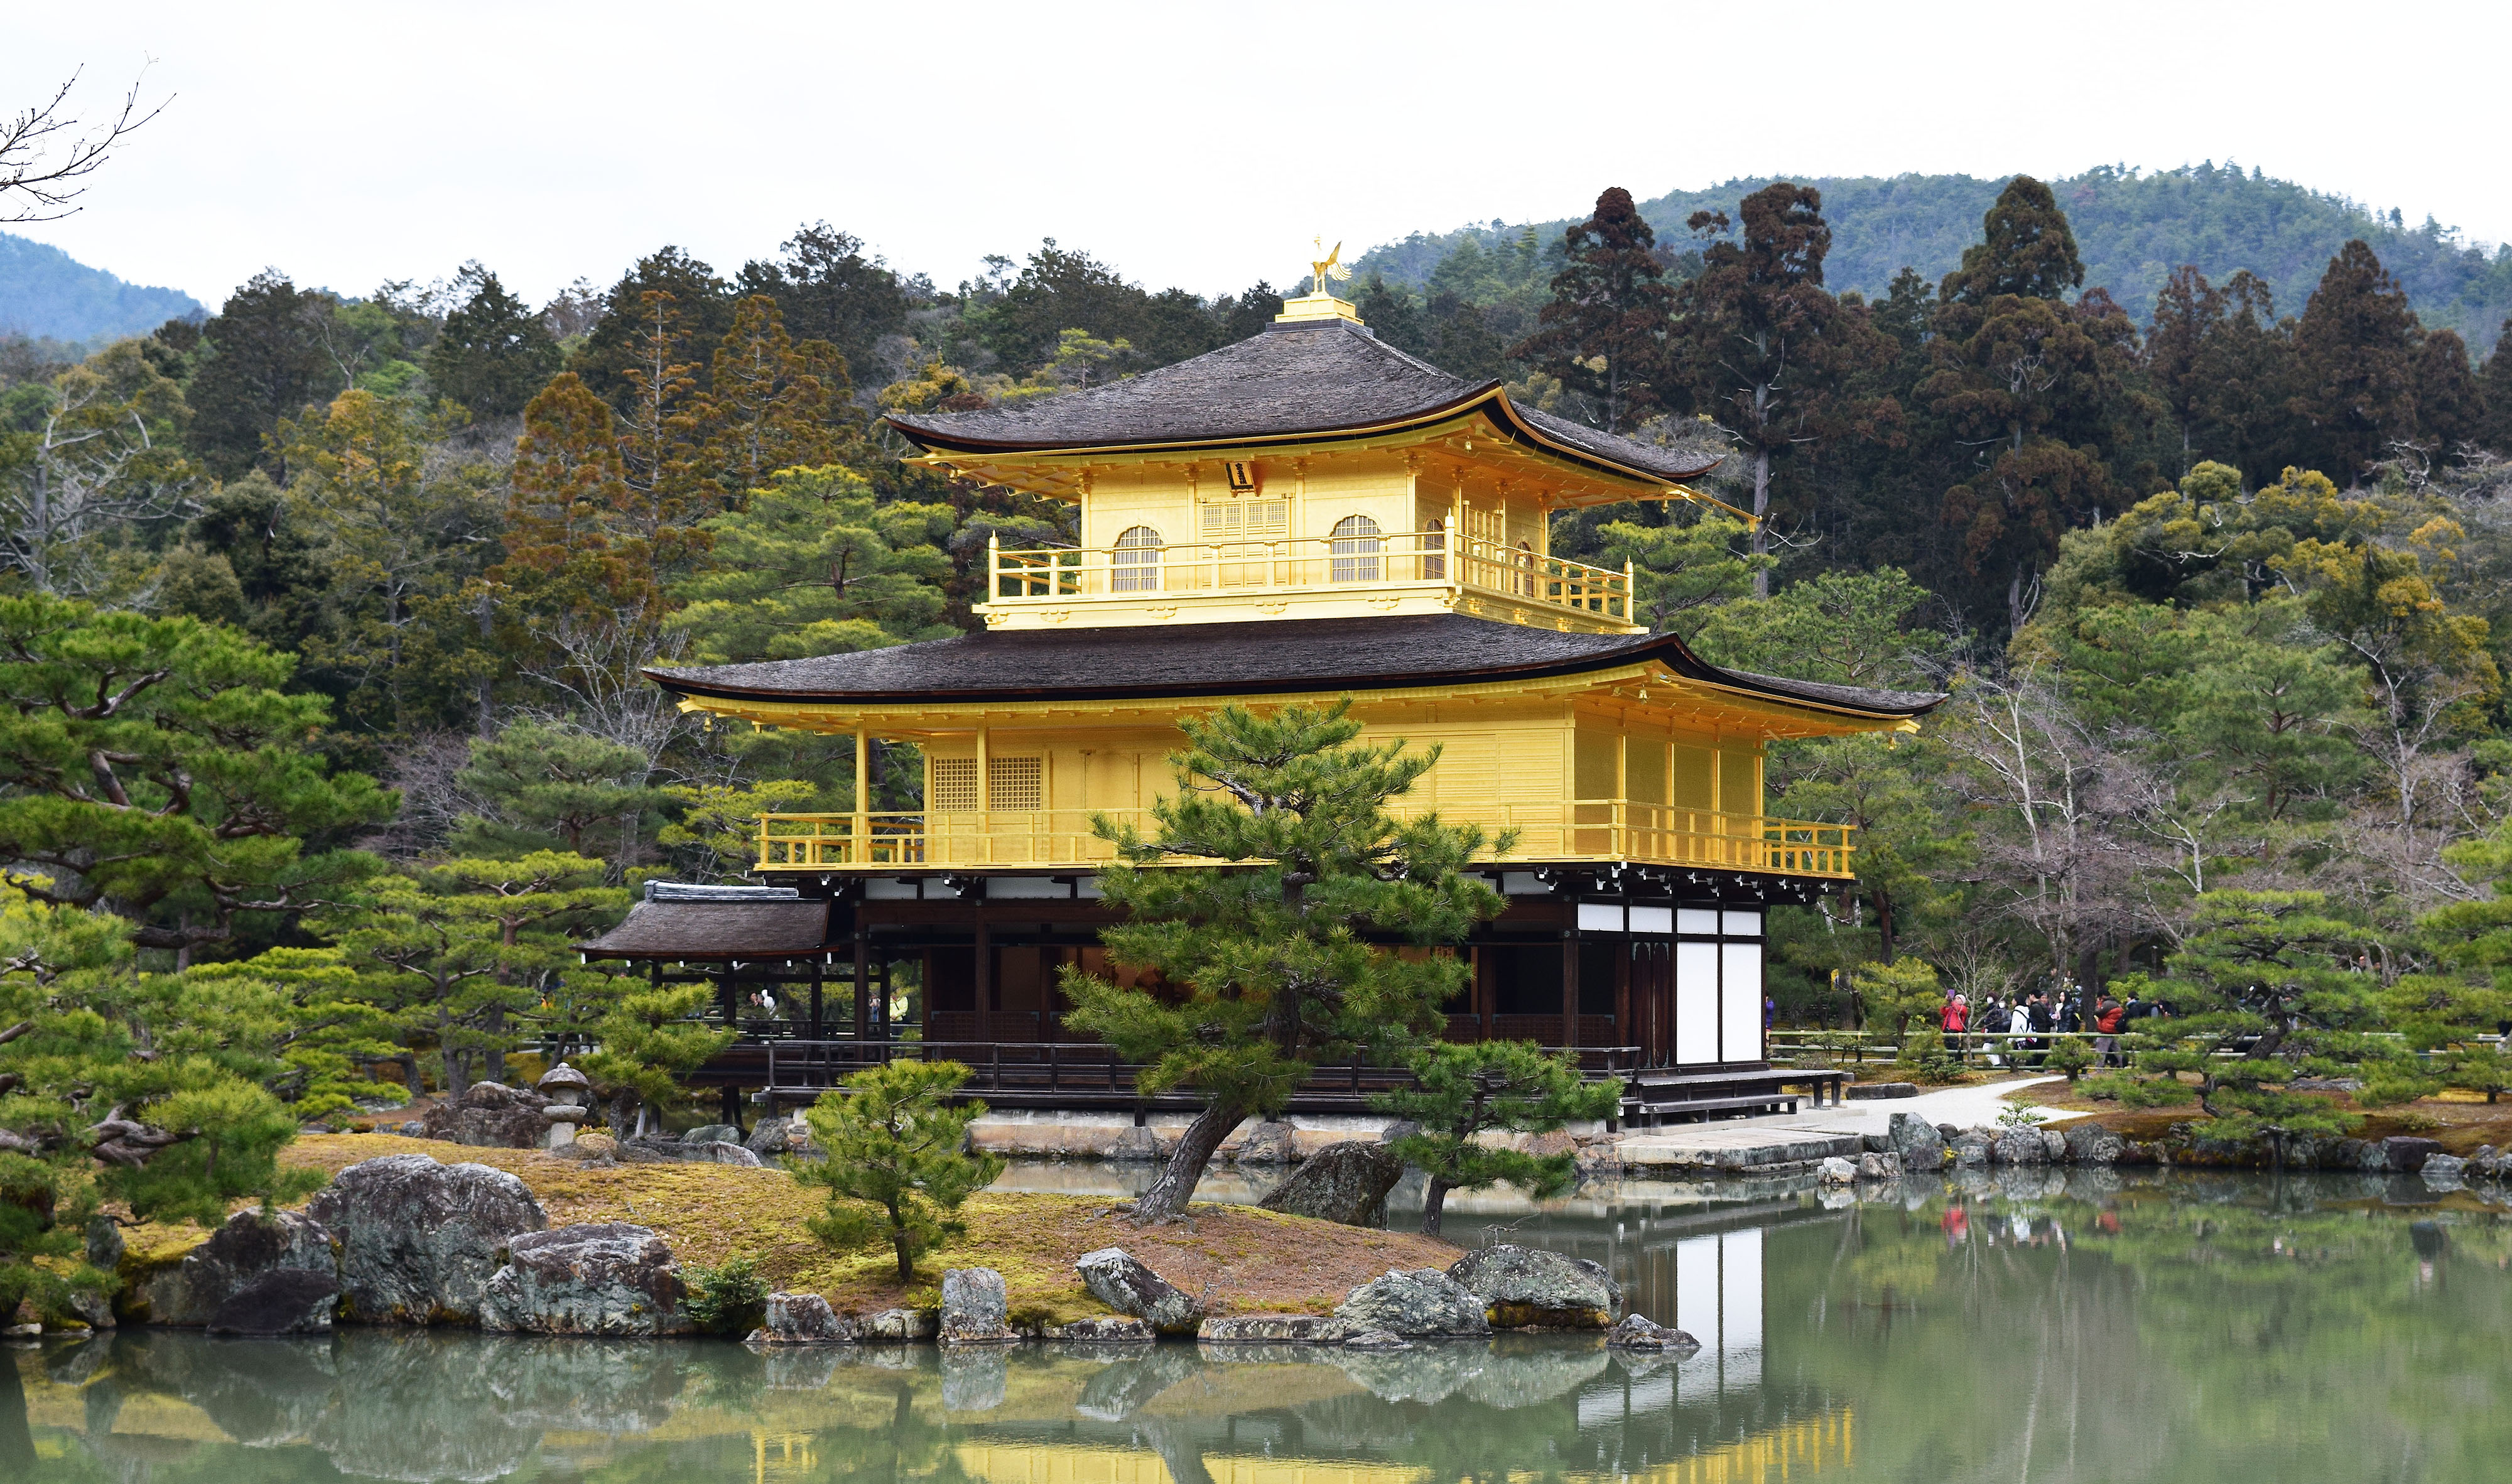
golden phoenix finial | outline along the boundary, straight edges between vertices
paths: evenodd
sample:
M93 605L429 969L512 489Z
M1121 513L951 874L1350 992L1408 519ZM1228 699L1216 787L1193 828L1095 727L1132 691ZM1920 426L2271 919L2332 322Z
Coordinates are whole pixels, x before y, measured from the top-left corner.
M1312 240L1315 246L1324 255L1312 259L1313 275L1311 293L1321 294L1328 293L1327 284L1329 279L1340 282L1352 279L1352 269L1340 262L1340 242L1329 252L1324 252L1321 234Z

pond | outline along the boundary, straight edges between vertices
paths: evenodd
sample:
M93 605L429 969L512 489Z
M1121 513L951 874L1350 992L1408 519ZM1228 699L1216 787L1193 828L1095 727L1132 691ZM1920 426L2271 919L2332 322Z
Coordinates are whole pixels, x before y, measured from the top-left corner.
M2413 1178L2211 1176L2077 1170L1915 1181L1892 1195L1818 1191L1800 1182L1606 1188L1533 1212L1501 1199L1460 1203L1450 1234L1473 1242L1492 1231L1605 1262L1627 1284L1633 1308L1695 1333L1703 1348L1681 1361L1609 1355L1590 1338L1533 1336L1380 1353L1165 1346L1131 1352L1050 1347L943 1355L930 1348L754 1353L728 1342L608 1343L362 1330L303 1341L240 1341L160 1330L0 1349L1 1478L164 1483L196 1480L922 1480L940 1484L1442 1484L1455 1480L1717 1484L1759 1480L2240 1481L2499 1480L2512 1465L2512 1210ZM1112 1179L1103 1167L1015 1171L1015 1182L1085 1188Z

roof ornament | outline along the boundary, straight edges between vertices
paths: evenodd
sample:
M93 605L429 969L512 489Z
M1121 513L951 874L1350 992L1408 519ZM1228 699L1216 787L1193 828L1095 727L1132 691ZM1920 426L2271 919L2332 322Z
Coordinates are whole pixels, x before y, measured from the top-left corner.
M1341 242L1327 252L1320 233L1312 240L1316 255L1310 258L1312 269L1310 293L1285 300L1283 312L1276 317L1276 325L1340 320L1358 326L1362 323L1354 304L1333 294L1329 283L1349 282L1353 276L1351 267L1340 261Z

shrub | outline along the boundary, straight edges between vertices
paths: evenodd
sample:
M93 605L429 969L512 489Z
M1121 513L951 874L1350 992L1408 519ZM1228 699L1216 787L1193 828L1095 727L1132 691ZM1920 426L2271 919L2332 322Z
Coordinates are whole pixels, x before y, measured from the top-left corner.
M949 1106L969 1070L957 1062L898 1061L852 1074L819 1098L804 1116L824 1158L791 1165L799 1182L830 1191L827 1212L808 1221L810 1232L833 1249L845 1250L883 1236L892 1245L901 1283L913 1281L916 1259L965 1229L954 1215L968 1196L998 1178L1005 1162L1000 1157L966 1152L967 1126L988 1111L982 1102Z
M768 1284L758 1275L756 1259L736 1253L718 1266L685 1265L684 1280L690 1289L686 1306L690 1318L706 1333L744 1335L764 1322Z

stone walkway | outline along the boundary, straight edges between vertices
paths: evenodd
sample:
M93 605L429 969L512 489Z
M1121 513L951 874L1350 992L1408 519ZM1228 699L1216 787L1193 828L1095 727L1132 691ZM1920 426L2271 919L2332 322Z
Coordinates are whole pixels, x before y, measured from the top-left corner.
M1627 1171L1636 1174L1652 1171L1738 1170L1762 1166L1806 1163L1836 1155L1852 1158L1863 1147L1864 1135L1884 1133L1894 1113L1909 1113L1932 1123L1968 1127L1993 1125L2008 1106L2003 1096L2015 1089L2060 1079L2052 1075L2038 1075L1945 1089L1906 1099L1851 1101L1837 1108L1804 1111L1796 1114L1723 1120L1635 1132L1620 1140L1616 1147ZM2053 1111L2043 1114L2053 1125L2087 1114Z

